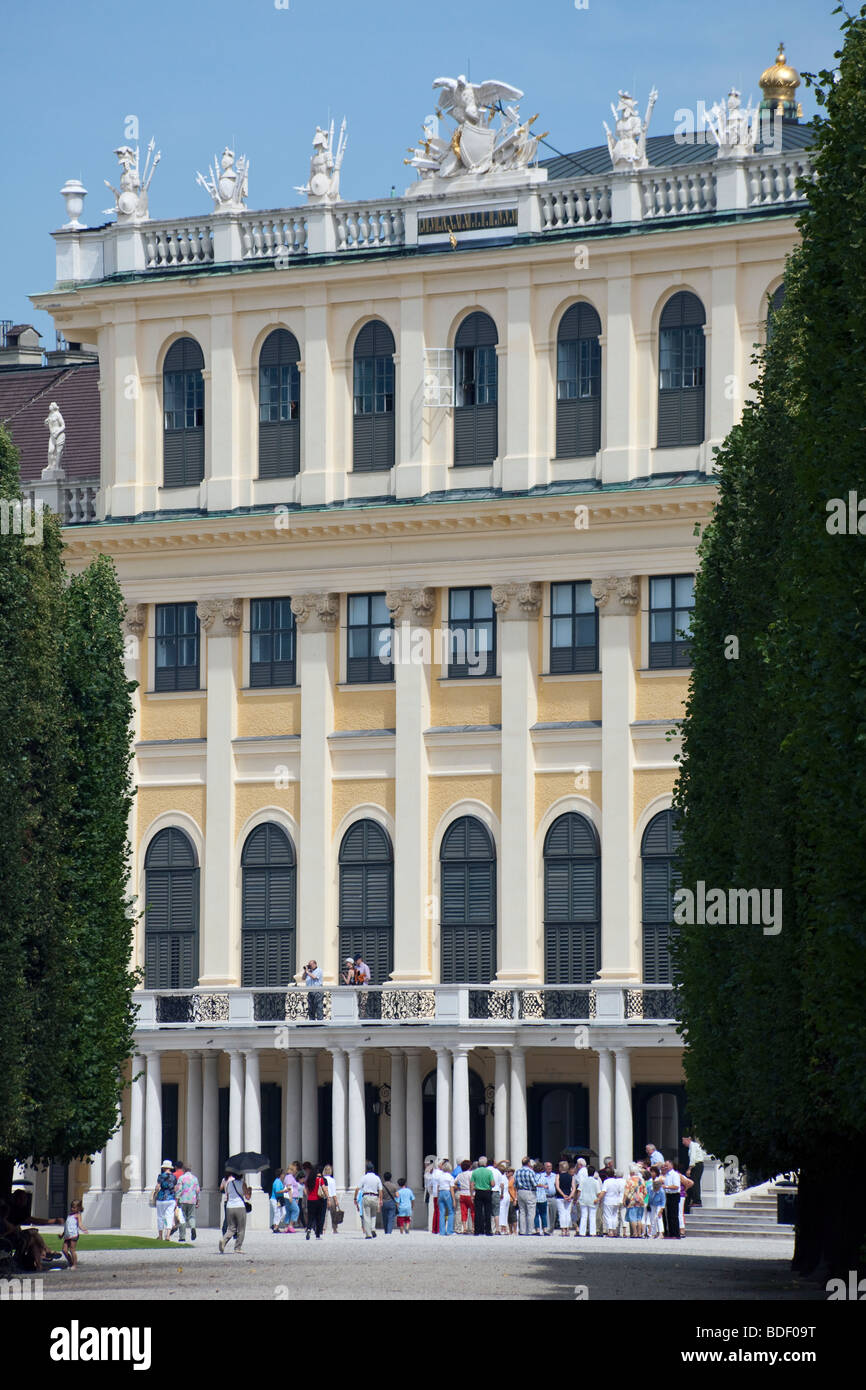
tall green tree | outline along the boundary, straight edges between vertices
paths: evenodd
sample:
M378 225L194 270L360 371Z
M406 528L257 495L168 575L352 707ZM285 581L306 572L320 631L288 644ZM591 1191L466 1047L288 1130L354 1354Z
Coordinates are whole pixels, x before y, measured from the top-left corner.
M755 398L719 453L720 501L702 542L694 625L694 665L677 802L682 815L684 885L782 889L783 919L779 935L765 935L760 926L683 926L678 954L688 1049L685 1066L694 1121L717 1154L734 1153L754 1171L800 1170L800 1212L795 1260L798 1269L823 1273L855 1267L866 1233L863 1215L847 1206L840 1220L826 1198L826 1166L836 1151L857 1152L866 1137L866 872L866 770L862 758L866 731L866 534L836 534L829 525L828 503L854 495L866 498L866 6L844 20L838 74L823 71L816 80L815 184L800 224L801 241L787 264L785 301L763 360ZM726 638L737 637L740 655L732 660Z

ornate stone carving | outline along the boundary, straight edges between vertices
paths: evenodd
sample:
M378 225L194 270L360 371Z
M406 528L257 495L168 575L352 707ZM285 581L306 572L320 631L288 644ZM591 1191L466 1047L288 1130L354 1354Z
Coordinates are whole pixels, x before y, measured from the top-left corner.
M337 625L339 614L339 601L337 593L319 592L312 592L294 596L291 600L291 608L298 626L310 632L334 630Z
M441 77L434 81L433 88L439 92L437 117L446 114L456 123L449 139L442 139L430 126L425 126L419 146L409 149L411 157L403 162L417 169L422 181L437 178L448 179L458 175L483 175L524 169L536 158L540 136L532 135L530 128L537 115L521 124L518 103L524 94L521 90L499 81L471 83L462 74L456 78ZM492 125L498 113L499 126ZM503 107L503 100L512 103Z
M128 605L123 624L123 629L125 634L140 640L145 633L147 614L147 605L143 603Z
M61 467L61 462L66 440L66 430L64 418L56 402L50 402L49 411L44 423L49 432L49 438L47 454L48 464L42 471L42 480L48 481L56 479L63 479L65 475Z
M147 148L145 166L143 174L139 171L139 147L119 146L114 152L121 167L120 188L116 188L107 180L103 181L115 195L116 203L114 208L105 210L106 214L116 213L118 225L134 224L149 220L148 191L155 169L161 158L161 151L152 158L155 141L151 139Z
M727 104L716 102L707 114L707 122L710 130L719 147L718 159L740 157L754 153L758 132L757 111L752 107L751 100L745 111L741 108L741 94L736 88L732 87L727 98Z
M235 154L227 145L218 163L216 155L208 170L208 179L197 171L196 180L213 198L215 213L233 212L245 210L248 187L249 163L245 156L240 156L235 164Z
M341 167L347 142L345 117L341 124L336 146L334 142L334 122L332 121L327 132L317 126L313 139L314 154L311 158L309 180L305 186L296 186L295 191L306 194L310 203L319 204L330 204L340 201L339 185Z
M639 579L635 576L613 576L592 580L591 591L601 616L616 616L631 615L637 610L639 603Z
M207 634L212 637L233 636L240 630L242 619L242 601L238 598L214 598L199 601L197 605L197 615Z
M422 627L429 627L433 621L436 597L434 589L429 587L405 587L386 591L386 604L392 614L395 624L409 623L413 626Z
M615 131L613 134L605 121L603 122L614 172L630 172L647 168L648 162L646 155L646 137L653 109L659 93L653 88L650 94L645 118L642 122L637 109L637 101L626 91L618 92L618 106L610 105L615 121Z
M541 585L533 581L523 583L511 582L492 586L492 601L499 621L512 619L527 620L537 619L541 606Z

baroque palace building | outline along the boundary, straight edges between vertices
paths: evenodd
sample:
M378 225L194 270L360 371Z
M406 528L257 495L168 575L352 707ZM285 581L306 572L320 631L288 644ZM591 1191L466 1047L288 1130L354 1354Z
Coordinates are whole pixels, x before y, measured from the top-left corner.
M747 123L734 93L710 132L653 136L626 97L607 146L539 162L530 124L521 125L504 84L449 84L439 101L448 140L428 127L408 194L372 202L343 202L333 132L318 132L305 205L260 214L246 209L247 165L227 151L211 185L213 213L163 222L150 217L136 152L123 150L117 221L92 229L78 223L84 191L66 185L70 222L58 233L56 289L34 298L68 339L98 354L100 479L83 517L69 515L70 481L31 479L30 492L65 511L69 566L111 554L127 598L128 670L136 688L132 889L138 901L134 964L142 971L135 1053L117 1135L71 1181L86 1187L89 1224L147 1225L147 1197L164 1156L183 1158L202 1178L206 1221L218 1220L217 1186L227 1152L263 1149L275 1167L297 1157L332 1162L340 1189L356 1185L366 1158L419 1186L424 1154L507 1157L581 1150L625 1164L650 1140L677 1155L687 1113L670 957L677 729L687 691L696 543L714 503L713 453L739 417L781 289L809 168L809 132L794 108L797 75L781 57L763 76L762 126ZM360 951L373 973L367 989L341 984L342 961ZM294 982L312 957L324 970L320 992Z

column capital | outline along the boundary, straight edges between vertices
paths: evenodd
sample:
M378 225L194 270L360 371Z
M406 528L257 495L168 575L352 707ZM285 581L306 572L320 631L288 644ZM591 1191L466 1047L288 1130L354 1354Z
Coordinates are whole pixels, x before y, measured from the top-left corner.
M631 616L637 610L639 602L639 580L637 576L611 576L593 580L590 588L600 616Z
M147 616L147 605L142 603L128 605L123 622L123 630L125 635L134 637L140 640L145 632Z
M311 592L291 597L291 609L298 626L309 632L331 631L336 628L339 614L339 599L337 594L332 592Z
M523 1045L513 1045L508 1049L510 1056L517 1058L521 1058L525 1057L526 1047Z
M541 608L541 585L535 581L521 583L513 582L492 585L492 599L497 617L501 621L517 620L530 621L537 619Z
M242 620L242 600L238 598L210 598L197 601L197 617L209 636L214 637L235 636L240 629Z
M409 586L388 590L384 598L396 624L408 623L416 627L430 627L433 621L436 599L436 590L431 587L413 587Z
M392 1058L404 1055L404 1049L397 1047L390 1047L387 1049L390 1054Z
M629 1055L632 1049L631 1046L623 1045L615 1045L612 1050L616 1058L624 1055Z
M449 1048L455 1058L457 1055L464 1055L468 1057L469 1053L474 1050L474 1044L458 1043Z

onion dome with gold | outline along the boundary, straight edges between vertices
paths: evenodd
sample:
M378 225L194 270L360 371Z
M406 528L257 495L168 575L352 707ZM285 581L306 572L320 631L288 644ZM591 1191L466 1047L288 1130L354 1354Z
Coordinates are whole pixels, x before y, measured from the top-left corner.
M763 72L759 81L763 96L759 109L772 111L790 119L801 119L803 114L801 105L796 100L796 90L800 84L800 76L797 70L787 64L783 43L780 43L777 57L775 63Z

